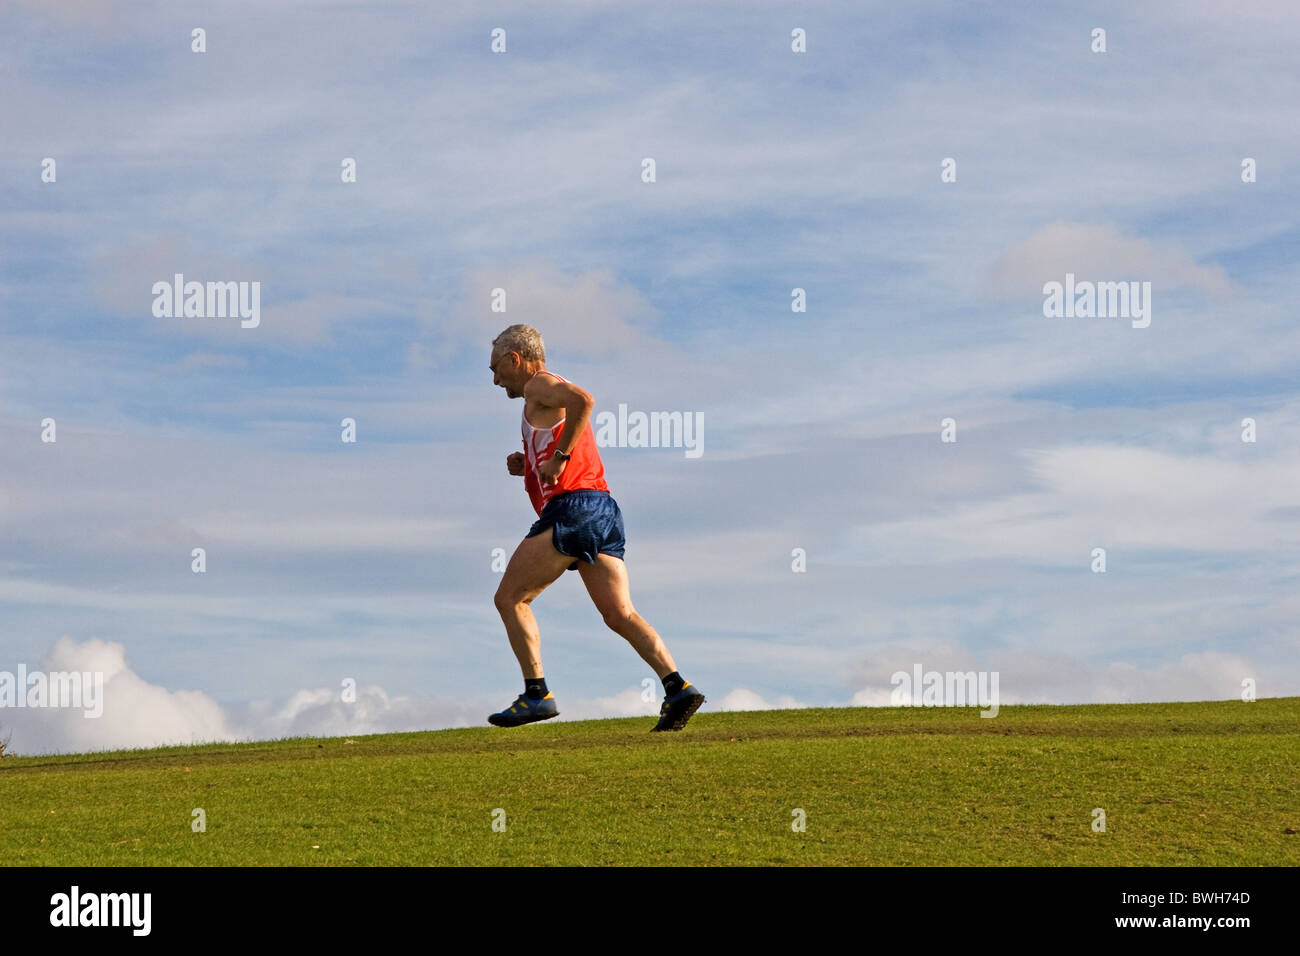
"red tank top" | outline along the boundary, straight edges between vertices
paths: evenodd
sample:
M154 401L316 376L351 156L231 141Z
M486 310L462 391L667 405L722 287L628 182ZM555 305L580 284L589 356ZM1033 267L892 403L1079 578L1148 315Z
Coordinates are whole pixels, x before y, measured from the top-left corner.
M547 503L556 495L581 489L609 490L590 421L586 425L570 452L571 456L555 485L543 485L537 472L539 465L552 457L557 448L565 423L564 418L550 428L534 429L526 419L526 404L522 416L522 436L525 454L525 486L535 510L539 515ZM562 381L568 382L561 376L555 375Z

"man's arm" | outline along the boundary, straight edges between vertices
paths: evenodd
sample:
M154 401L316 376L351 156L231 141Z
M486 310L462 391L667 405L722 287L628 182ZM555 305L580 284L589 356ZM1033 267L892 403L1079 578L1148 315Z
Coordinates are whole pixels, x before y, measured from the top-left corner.
M565 382L545 373L529 380L524 389L525 398L545 407L564 408L566 415L566 422L557 446L560 451L571 454L577 439L589 421L595 399L585 390L569 382Z

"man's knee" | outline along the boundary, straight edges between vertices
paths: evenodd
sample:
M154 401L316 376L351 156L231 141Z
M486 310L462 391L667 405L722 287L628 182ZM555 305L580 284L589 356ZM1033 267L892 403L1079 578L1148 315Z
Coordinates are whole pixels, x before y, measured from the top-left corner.
M532 598L512 588L507 588L503 586L498 587L494 597L494 604L500 613L505 614L511 611L520 604L527 604L531 602Z
M619 632L636 619L637 615L633 608L629 606L615 606L602 611L602 616L605 623L610 629Z

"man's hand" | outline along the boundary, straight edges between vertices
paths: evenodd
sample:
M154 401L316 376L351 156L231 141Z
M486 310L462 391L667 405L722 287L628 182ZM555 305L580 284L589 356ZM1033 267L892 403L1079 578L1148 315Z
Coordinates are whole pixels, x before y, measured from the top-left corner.
M541 483L545 485L554 485L567 466L567 461L563 461L552 457L541 464L538 468L538 473Z
M507 456L506 462L508 473L515 476L523 476L525 473L525 455L521 452L514 452Z

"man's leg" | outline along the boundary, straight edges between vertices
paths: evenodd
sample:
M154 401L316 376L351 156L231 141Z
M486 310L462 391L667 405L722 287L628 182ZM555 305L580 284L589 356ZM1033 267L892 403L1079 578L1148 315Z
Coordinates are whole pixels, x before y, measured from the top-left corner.
M628 577L624 560L609 554L597 554L597 562L593 566L580 561L578 570L596 607L609 627L629 642L661 680L676 671L674 661L660 636L635 610L630 599Z
M534 536L523 539L510 560L495 595L495 604L503 619L511 646L519 662L525 679L543 677L540 653L540 639L535 618L530 608L531 601L564 572L574 559L559 552L553 545L553 527Z

